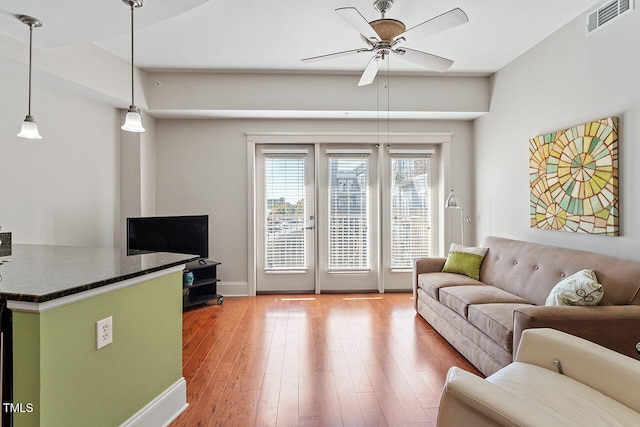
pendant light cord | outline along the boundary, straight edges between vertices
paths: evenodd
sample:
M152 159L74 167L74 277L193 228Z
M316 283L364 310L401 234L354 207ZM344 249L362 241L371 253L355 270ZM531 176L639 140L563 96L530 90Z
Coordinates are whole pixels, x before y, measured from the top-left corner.
M132 101L131 105L135 107L134 94L134 2L130 2L131 8L131 97Z
M28 91L28 114L30 117L31 113L31 96L32 88L31 90L32 85L31 81L32 69L32 46L33 28L33 24L29 24L30 31L29 54L29 68Z

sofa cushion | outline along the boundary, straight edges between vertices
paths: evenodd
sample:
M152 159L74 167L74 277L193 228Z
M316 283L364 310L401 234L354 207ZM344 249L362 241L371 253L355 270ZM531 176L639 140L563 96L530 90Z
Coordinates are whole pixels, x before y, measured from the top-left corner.
M477 280L480 280L480 268L488 249L481 247L466 247L453 243L450 248L449 253L442 271L451 273L462 274Z
M477 328L509 352L513 351L513 315L514 311L520 308L532 304L512 303L492 303L490 304L477 304L469 306L468 311L468 321Z
M602 285L598 283L597 278L593 270L584 269L562 280L555 285L547 298L545 305L549 306L564 305L597 305L601 300L603 296L603 292Z
M432 273L423 273L418 275L417 286L425 291L428 295L437 300L439 299L439 289L443 287L473 285L484 285L482 282L463 275L450 273L434 272Z
M439 296L439 301L444 305L451 309L466 319L469 306L473 304L504 303L511 303L528 304L530 303L522 298L495 287L484 285L470 285L468 286L444 287L440 289Z

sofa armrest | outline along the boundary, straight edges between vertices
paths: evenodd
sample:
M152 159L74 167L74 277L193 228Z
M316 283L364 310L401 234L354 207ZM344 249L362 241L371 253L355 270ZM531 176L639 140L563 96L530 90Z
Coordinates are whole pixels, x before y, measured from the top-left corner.
M422 273L433 272L440 272L444 266L447 258L441 257L431 257L429 258L419 258L414 261L414 267L413 271L416 276Z
M605 394L640 413L640 394L637 390L640 379L640 362L581 338L548 328L532 329L524 331L520 347L514 361L538 366L554 371L561 371L565 375ZM558 360L560 365L556 365Z
M448 372L440 401L436 426L442 427L456 427L513 426L533 425L531 420L535 420L535 425L544 426L559 425L558 420L545 411L540 411L530 403L510 393L496 385L475 375L456 367L452 367Z
M515 356L524 330L532 328L550 328L558 330L580 337L639 360L640 356L635 350L635 346L640 340L640 306L632 305L624 305L622 306L530 306L518 308L514 313L513 346L513 352Z
M437 257L430 257L426 258L421 258L415 259L412 271L412 284L414 305L417 312L417 295L418 275L423 273L434 272L440 272L444 266L447 258Z

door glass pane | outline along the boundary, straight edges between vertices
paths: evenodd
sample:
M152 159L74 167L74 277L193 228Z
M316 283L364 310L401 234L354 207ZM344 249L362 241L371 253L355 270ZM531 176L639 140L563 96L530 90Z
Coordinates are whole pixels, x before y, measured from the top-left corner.
M430 172L431 158L426 156L391 157L391 268L411 268L414 259L420 257L429 257L432 253L432 236L431 219Z
M306 200L305 181L305 159L303 154L280 154L276 155L265 155L264 162L265 177L264 181L265 185L265 270L279 270L302 269L306 268L305 241L304 224Z
M369 225L369 205L368 184L369 164L368 157L356 155L343 155L328 157L329 177L329 243L328 270L361 270L370 268L368 223Z

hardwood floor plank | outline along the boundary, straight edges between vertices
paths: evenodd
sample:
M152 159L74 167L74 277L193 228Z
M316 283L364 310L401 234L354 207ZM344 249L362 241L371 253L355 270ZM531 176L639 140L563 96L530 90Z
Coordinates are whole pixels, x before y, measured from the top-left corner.
M366 426L387 426L388 424L379 403L375 392L371 391L372 392L358 393L357 394L358 403Z
M349 426L364 426L365 424L359 404L356 389L346 355L350 353L346 350L341 352L331 352L332 360L333 378L336 390L342 423Z
M218 426L435 426L440 394L447 370L454 365L481 375L421 318L415 314L410 293L390 294L266 295L254 297L225 298L223 305L206 305L188 310L183 315L183 375L187 381L188 408L170 426Z

